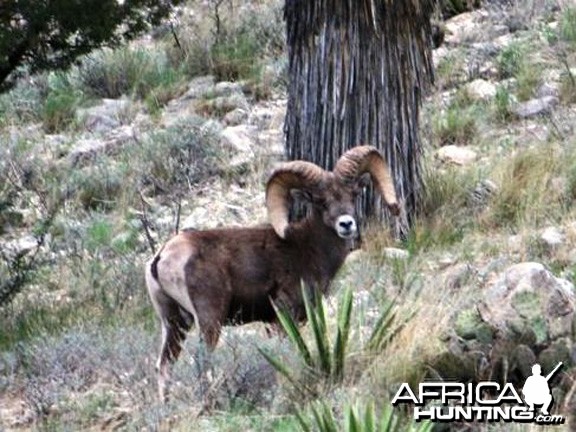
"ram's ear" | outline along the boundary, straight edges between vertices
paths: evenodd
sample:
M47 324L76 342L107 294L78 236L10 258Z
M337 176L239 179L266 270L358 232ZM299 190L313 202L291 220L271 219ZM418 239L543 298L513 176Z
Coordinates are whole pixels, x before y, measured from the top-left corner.
M309 191L302 189L291 189L290 191L290 195L294 203L295 202L301 202L312 203L313 199L312 195Z
M364 173L359 177L354 186L354 193L356 194L360 193L363 189L367 187L371 184L372 180L370 173Z

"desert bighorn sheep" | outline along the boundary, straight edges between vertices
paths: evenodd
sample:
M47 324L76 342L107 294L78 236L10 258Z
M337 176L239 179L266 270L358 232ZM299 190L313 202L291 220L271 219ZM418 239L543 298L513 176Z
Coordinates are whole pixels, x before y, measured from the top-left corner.
M369 146L359 146L348 151L338 160L333 171L329 172L310 162L298 161L284 163L274 170L266 186L266 205L271 224L258 227L218 229L199 231L184 231L171 238L146 265L146 281L150 297L161 322L162 336L161 348L157 366L160 397L164 399L170 366L178 357L187 332L195 322L206 345L211 351L217 343L222 325L233 325L255 321L276 322L275 304L286 308L298 320L306 319L300 281L316 292L326 293L331 281L349 253L351 241L359 235L355 216L355 197L362 187L364 174L369 174L393 214L397 215L399 211L394 185L388 166L376 148ZM302 220L291 224L288 219L291 190L300 190L311 205L311 212Z

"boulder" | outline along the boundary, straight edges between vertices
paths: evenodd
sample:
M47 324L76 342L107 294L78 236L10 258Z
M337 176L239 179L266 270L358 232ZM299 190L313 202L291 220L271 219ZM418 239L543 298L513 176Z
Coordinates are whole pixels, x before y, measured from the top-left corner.
M184 100L196 99L202 97L211 91L214 86L214 76L209 75L197 77L191 80L188 85L188 91L179 99Z
M241 124L247 120L248 116L248 111L242 108L236 108L225 115L222 120L225 125L232 126L236 126Z
M528 376L532 365L537 362L541 364L544 371L551 371L560 360L570 367L573 363L573 325L575 314L575 296L573 283L556 277L540 263L525 262L510 266L500 273L484 291L477 293L476 298L453 313L451 320L452 324L443 342L445 347L431 362L434 370L442 377L469 380L479 380L488 377L520 383Z
M257 133L257 128L249 125L239 125L237 126L230 126L223 129L220 135L220 142L223 148L230 152L231 160L229 165L233 168L242 167L254 160L255 154L254 150Z
M486 102L492 99L496 96L497 90L496 85L486 80L482 79L477 79L467 84L465 88L467 93L470 98L476 101L481 101Z
M391 247L387 247L383 249L383 255L387 258L397 260L405 260L409 259L410 255L410 254L407 250L403 249L395 248Z
M552 250L557 248L561 246L565 241L565 235L560 228L556 227L548 227L541 231L539 238L543 246L547 248L548 250Z
M509 337L527 338L537 344L549 343L553 338L571 335L572 331L572 322L574 315L574 287L569 281L554 277L541 263L527 262L510 266L494 285L487 290L484 297L483 316L486 321Z
M71 150L67 157L69 162L73 166L82 165L100 155L107 154L114 154L122 147L128 144L133 144L137 142L135 136L132 126L123 126L113 131L103 138L87 138L81 139L77 142L75 147Z
M529 118L538 116L543 115L550 114L555 106L558 105L559 101L558 97L554 96L545 96L540 98L539 98L520 103L515 107L514 112L519 118Z
M131 102L125 97L120 99L102 99L101 103L95 106L87 108L82 108L77 110L77 117L80 124L89 131L95 133L105 133L121 126L122 122L122 118L126 116L131 106Z
M448 145L442 147L437 151L436 156L443 162L462 166L471 164L477 160L478 156L476 152L470 148L461 146L452 145Z

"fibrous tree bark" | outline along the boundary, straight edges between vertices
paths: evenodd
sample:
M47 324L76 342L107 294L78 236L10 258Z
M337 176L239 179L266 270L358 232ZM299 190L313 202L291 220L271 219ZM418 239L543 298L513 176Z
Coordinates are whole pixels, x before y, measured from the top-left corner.
M285 15L289 61L288 107L285 124L286 150L288 159L305 159L330 170L344 151L358 144L370 144L379 148L389 163L396 183L397 192L403 207L402 216L394 227L397 234L405 235L414 220L422 191L421 156L422 151L418 131L419 108L423 95L433 78L431 51L431 18L435 0L285 0ZM368 190L359 206L360 219L372 215L387 219L388 215L382 207L376 194Z

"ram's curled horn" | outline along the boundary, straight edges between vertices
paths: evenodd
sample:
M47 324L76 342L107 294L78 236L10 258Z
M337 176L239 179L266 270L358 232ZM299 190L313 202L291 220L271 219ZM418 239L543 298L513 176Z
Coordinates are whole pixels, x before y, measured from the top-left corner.
M334 174L339 177L345 182L355 182L362 174L366 173L370 174L374 183L387 204L392 214L398 215L400 210L396 196L394 184L388 165L376 147L364 145L353 148L344 153L338 161L334 169Z
M295 161L282 164L273 171L268 181L266 189L266 204L269 220L275 231L280 238L285 238L285 231L289 224L290 190L295 189L305 189L311 191L324 179L327 173L320 167L312 163L304 161Z

